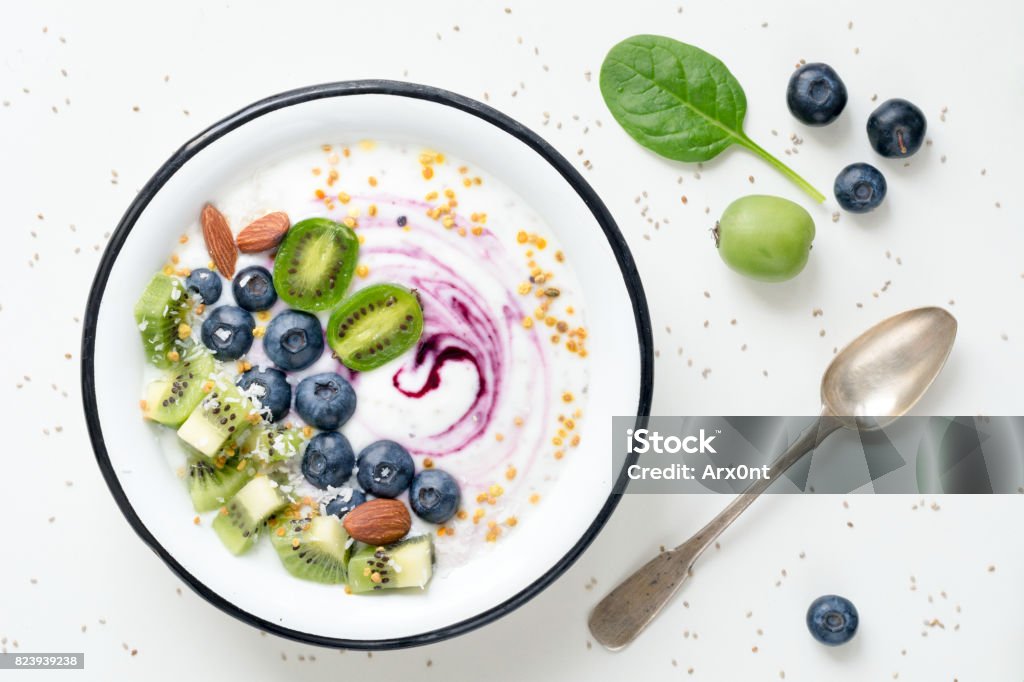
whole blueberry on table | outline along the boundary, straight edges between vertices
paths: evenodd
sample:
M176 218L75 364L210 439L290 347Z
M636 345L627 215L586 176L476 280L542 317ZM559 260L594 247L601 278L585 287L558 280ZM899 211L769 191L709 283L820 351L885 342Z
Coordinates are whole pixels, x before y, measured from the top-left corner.
M208 306L214 304L220 297L222 293L222 284L221 279L218 274L206 268L199 268L191 271L185 281L186 288L189 292L198 297L199 301Z
M313 485L322 489L329 487L340 487L350 478L355 462L354 452L348 440L340 433L333 431L316 434L308 443L303 456L301 468L304 476Z
M277 366L289 372L304 369L314 363L320 356L324 348L324 334L318 318L311 314L295 310L286 310L275 317L268 326L264 338L264 348L266 353Z
M250 311L260 311L268 309L276 302L278 296L273 284L271 273L264 267L256 265L245 268L237 273L232 284L232 291L238 306Z
M420 472L413 480L410 492L410 503L413 510L420 518L432 523L445 523L457 512L461 497L460 489L454 478L446 472L438 469L428 469Z
M841 207L847 211L855 213L867 213L878 207L884 199L887 191L887 183L881 172L876 168L866 163L855 163L847 166L837 175L834 185L834 194Z
M253 340L254 319L250 313L236 306L226 305L214 309L207 319L203 322L201 329L201 337L204 344L212 351L215 358L219 360L234 360L245 354L251 347Z
M330 430L339 428L352 416L356 407L356 394L347 380L335 373L328 372L309 376L301 381L296 389L295 407L300 416L309 424L319 429Z
M390 440L381 440L369 445L359 454L357 474L357 479L363 490L379 497L394 498L410 486L414 471L414 463L411 456L403 446Z
M926 117L919 108L907 100L896 98L885 101L868 117L867 132L870 143L877 153L888 158L902 158L911 156L918 151L924 142L927 129Z
M823 63L809 63L797 69L790 78L787 89L787 104L794 117L809 126L824 126L834 121L846 106L848 97L845 85L833 68Z
M260 403L264 407L271 411L271 421L278 422L289 412L292 396L292 390L283 371L273 368L260 368L251 369L243 373L236 382L238 386L252 394ZM254 383L258 388L250 390Z
M852 603L846 598L836 595L825 595L814 600L808 610L806 618L807 625L813 637L820 642L830 646L834 646L846 643L855 635L859 622L858 612Z
M343 493L327 503L325 510L328 515L334 515L340 518L356 507L366 502L366 497L364 492L358 489L351 488L347 495Z

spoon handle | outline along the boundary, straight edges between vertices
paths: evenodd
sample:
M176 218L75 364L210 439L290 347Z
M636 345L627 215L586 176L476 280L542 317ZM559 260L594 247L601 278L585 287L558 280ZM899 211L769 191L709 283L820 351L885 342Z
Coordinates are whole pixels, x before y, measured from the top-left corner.
M671 550L663 552L643 566L612 590L592 611L588 623L591 633L599 643L611 650L621 649L637 637L669 601L689 575L696 560L741 513L784 472L842 425L826 408L815 422L800 434L796 440L770 465L772 480L760 479L754 482L690 539Z

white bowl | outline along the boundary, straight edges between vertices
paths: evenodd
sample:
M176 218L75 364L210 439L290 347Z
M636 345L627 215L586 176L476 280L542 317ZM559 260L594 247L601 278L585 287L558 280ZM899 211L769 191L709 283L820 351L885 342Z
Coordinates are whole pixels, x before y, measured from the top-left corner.
M612 482L623 472L612 470L611 416L649 413L653 384L651 329L642 287L628 248L605 206L573 167L537 135L504 115L474 100L430 87L389 81L356 81L315 86L280 94L256 103L219 122L184 145L153 176L127 210L101 260L88 303L83 340L83 391L86 415L96 457L115 500L138 535L201 596L228 613L263 630L310 643L340 648L396 648L440 640L488 623L524 603L558 577L593 540L617 504ZM349 133L420 141L484 168L529 202L566 248L588 304L590 385L580 453L566 460L558 481L518 530L420 593L349 597L340 588L291 579L269 549L236 558L224 550L214 533L194 530L190 501L137 409L144 361L132 315L135 298L172 249L183 225L191 223L206 201L289 150L310 147Z

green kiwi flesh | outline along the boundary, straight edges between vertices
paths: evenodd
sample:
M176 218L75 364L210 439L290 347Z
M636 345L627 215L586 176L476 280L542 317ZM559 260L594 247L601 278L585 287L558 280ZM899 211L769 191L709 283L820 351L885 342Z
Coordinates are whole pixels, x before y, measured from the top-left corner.
M275 257L273 277L275 287L281 299L293 307L304 311L315 312L332 308L343 298L355 271L359 248L358 238L350 228L325 218L311 218L295 224L288 232Z
M261 423L249 431L241 442L240 452L244 455L259 461L272 463L290 459L296 456L301 456L306 438L301 430L297 428L265 423Z
M419 339L423 328L423 313L415 292L395 284L376 284L358 291L333 312L327 326L327 341L334 352L345 366L355 371L366 371L375 369L398 357L414 346Z
M186 477L189 493L196 512L212 511L221 507L241 489L252 477L252 467L246 463L240 471L238 468L240 460L235 459L229 460L220 468L204 458L198 458L189 462Z
M213 457L228 443L236 442L251 425L250 419L252 414L257 414L254 407L229 378L223 375L214 375L211 379L213 385L209 392L205 392L198 404L177 431L178 437L196 451L208 457Z
M285 568L295 577L325 584L343 584L347 577L346 568L352 542L338 517L327 515L310 518L281 520L270 532L271 543L277 552Z
M195 346L186 351L181 361L172 366L166 376L150 383L147 389L143 413L145 418L164 425L177 428L186 420L205 395L201 387L216 369L213 357L200 346Z
M213 523L213 527L223 543L233 554L239 555L251 548L257 539L266 519L287 504L287 500L281 493L278 488L268 477L261 475L255 477L243 486L234 497L221 507Z
M180 279L159 272L151 279L135 306L134 311L135 321L141 337L147 361L160 368L170 368L175 362L167 356L172 351L180 351L184 346L184 342L178 338L179 325L187 320L190 307L188 292Z
M386 547L362 546L352 555L348 565L349 586L353 593L364 593L390 589L416 587L424 588L431 578L434 559L433 543L431 535L425 534L408 538Z

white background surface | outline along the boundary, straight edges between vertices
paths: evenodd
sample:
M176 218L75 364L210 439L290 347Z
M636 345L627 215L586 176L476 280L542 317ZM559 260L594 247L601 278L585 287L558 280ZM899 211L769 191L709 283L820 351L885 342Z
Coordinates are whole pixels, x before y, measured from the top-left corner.
M11 651L86 651L89 669L77 679L293 679L297 676L519 680L624 679L785 680L1009 680L1024 677L1024 623L1016 612L1024 596L1019 498L775 497L760 501L703 561L674 605L627 652L611 655L589 645L584 616L604 591L664 545L683 540L727 501L719 497L627 497L591 550L559 582L525 607L484 630L429 648L373 654L319 650L268 637L223 615L189 592L135 537L107 493L87 443L78 387L79 319L104 240L139 187L180 142L231 111L273 92L316 82L365 77L404 78L445 87L489 102L541 133L580 167L616 216L643 273L655 322L657 413L810 413L817 410L817 382L834 349L886 314L922 304L948 305L962 329L952 359L919 413L1020 414L1024 411L1024 208L1019 197L1024 55L1018 48L1024 7L1014 3L772 3L632 2L231 3L4 3L0 23L0 179L5 215L0 300L0 393L8 425L0 488L7 510L7 547L0 565L0 645ZM827 195L836 171L854 160L876 161L861 130L874 96L905 96L926 111L932 142L906 166L877 160L890 182L887 203L872 216L831 218L834 202L812 209L819 231L808 269L791 283L769 286L743 281L720 264L706 231L731 199L749 192L775 193L811 205L761 161L737 150L701 169L656 158L633 144L608 116L597 89L596 74L607 47L636 32L661 32L699 45L725 60L747 90L749 135L781 156L793 131L805 140L796 156L782 156ZM819 131L801 127L786 112L783 89L800 58L831 63L847 83L851 100L839 123ZM844 593L858 604L863 626L853 644L833 651L814 644L802 623L807 603L823 592Z

